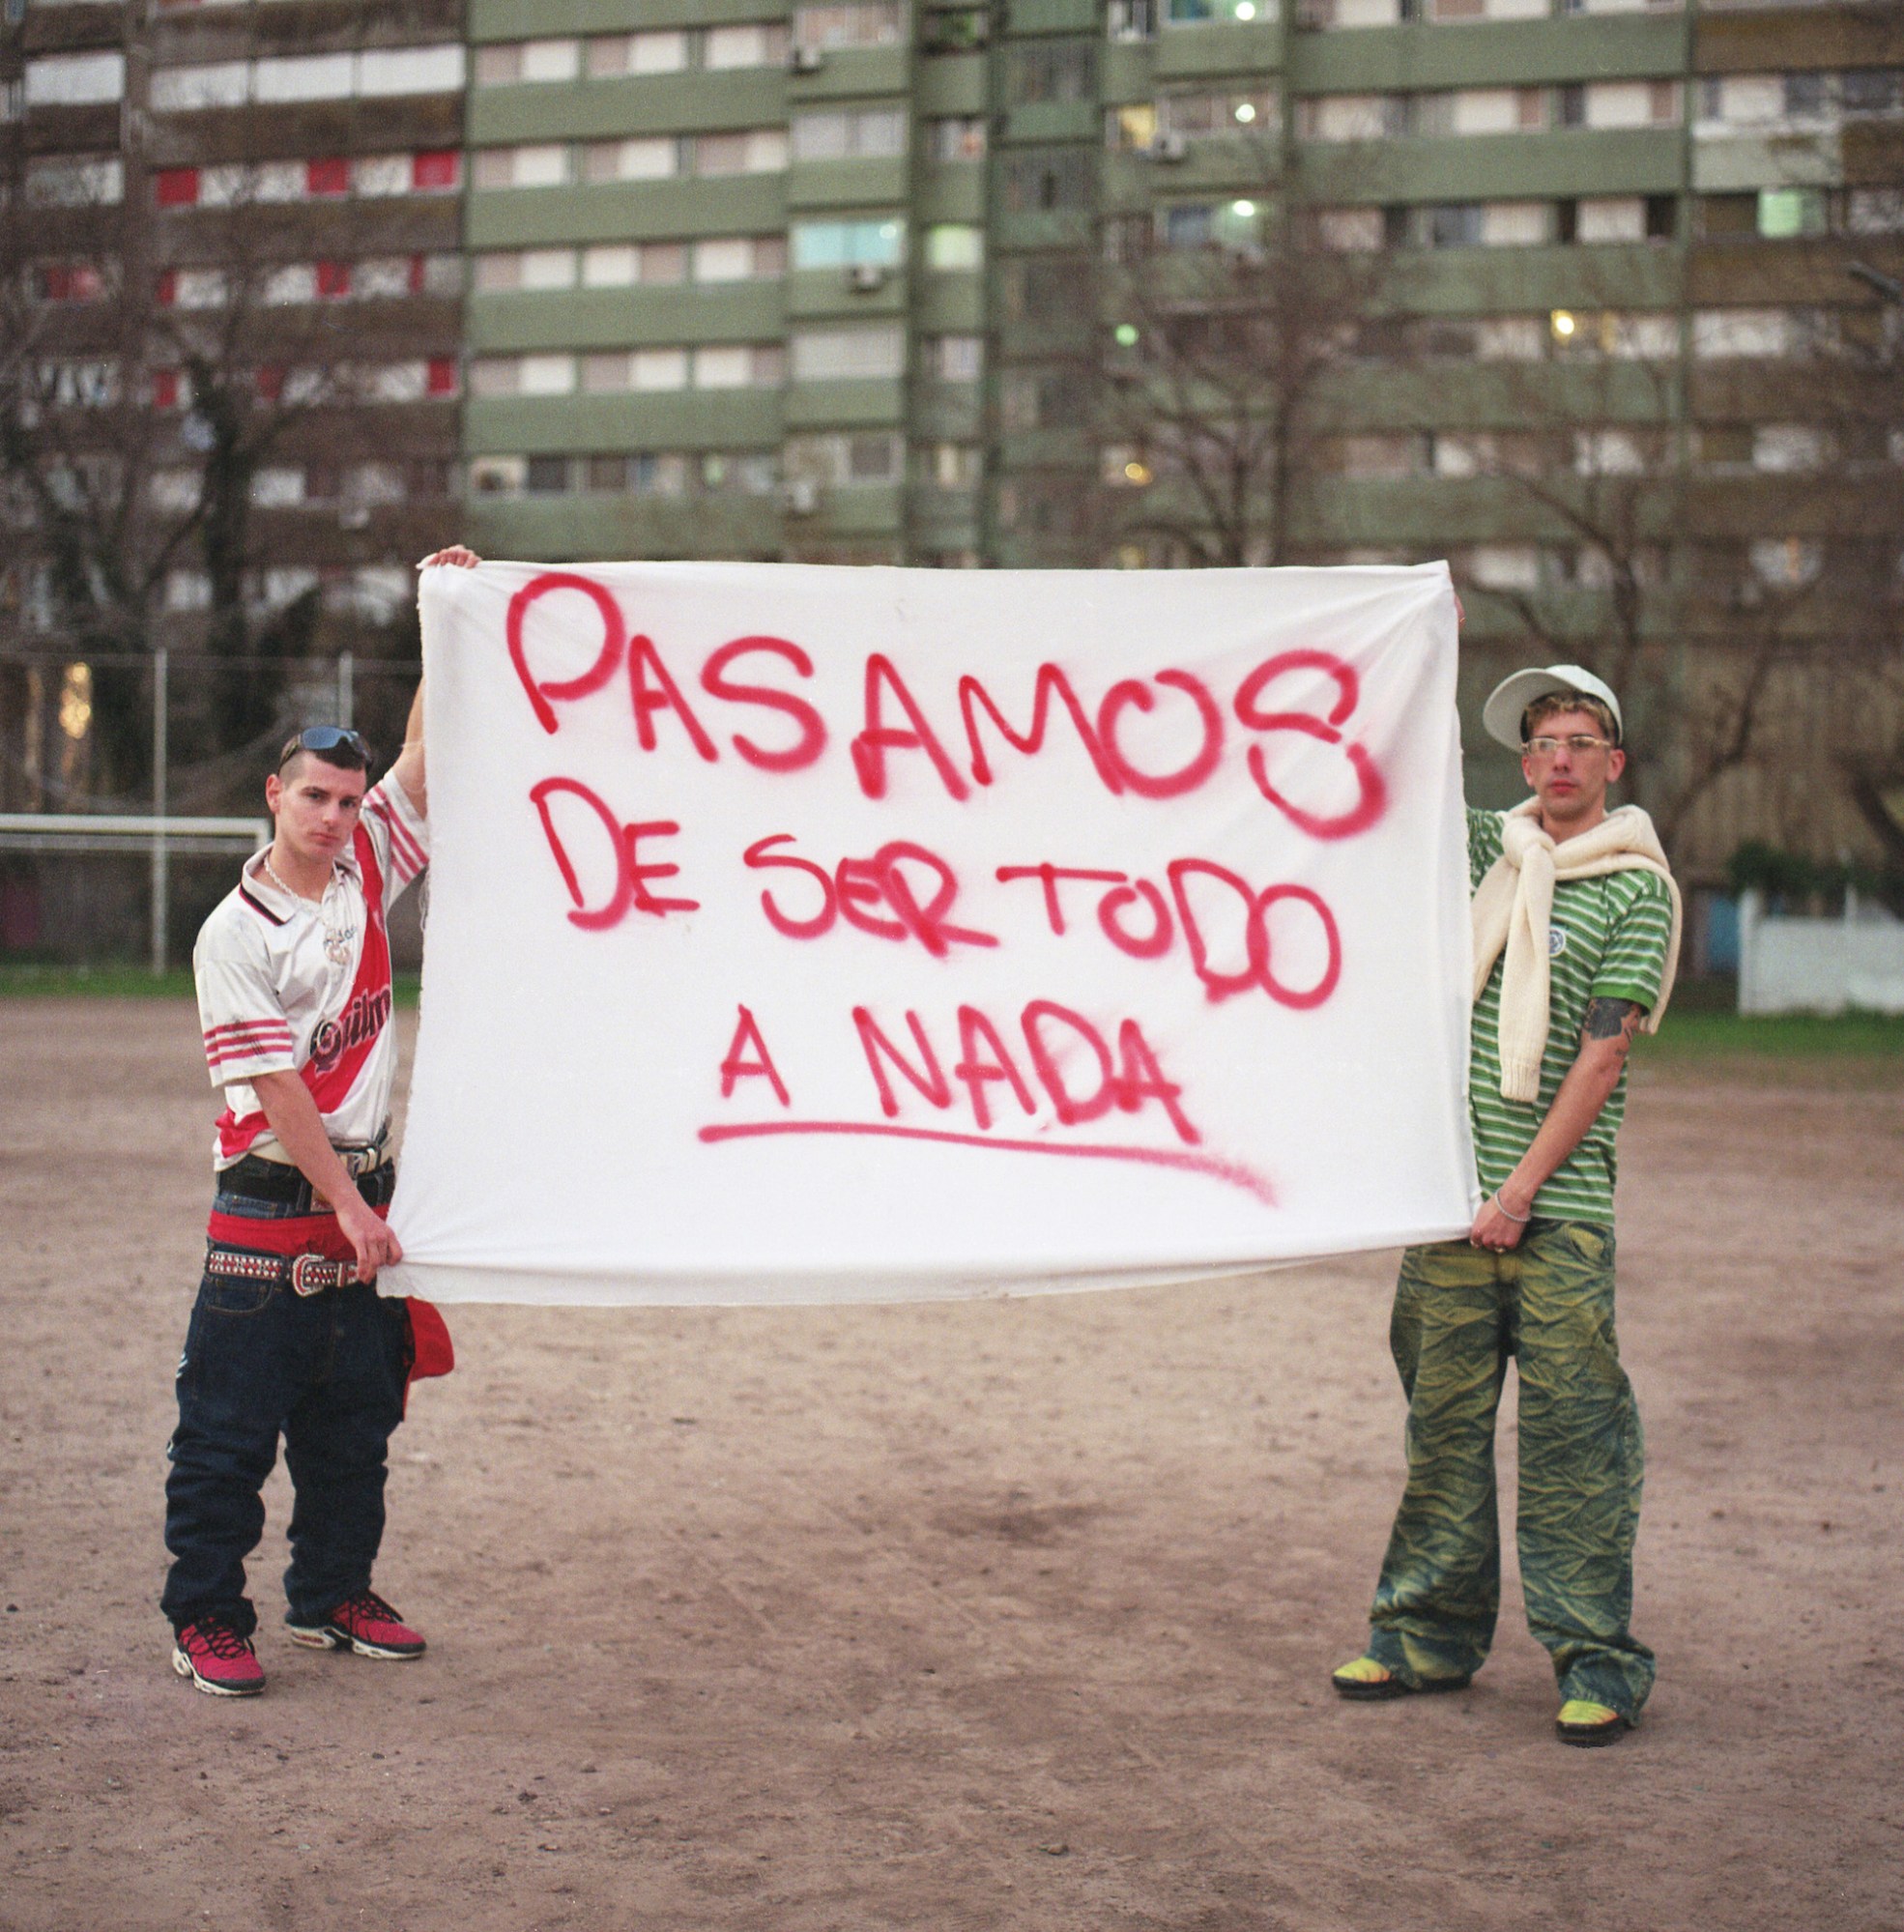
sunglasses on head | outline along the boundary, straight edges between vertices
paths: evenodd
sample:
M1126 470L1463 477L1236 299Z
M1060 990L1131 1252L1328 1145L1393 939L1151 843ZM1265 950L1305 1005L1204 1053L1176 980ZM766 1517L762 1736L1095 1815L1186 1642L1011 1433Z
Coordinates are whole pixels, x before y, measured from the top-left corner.
M370 763L370 751L366 740L354 729L338 726L314 726L303 730L286 741L277 764L279 771L301 752L325 753L346 748L361 761L367 769Z

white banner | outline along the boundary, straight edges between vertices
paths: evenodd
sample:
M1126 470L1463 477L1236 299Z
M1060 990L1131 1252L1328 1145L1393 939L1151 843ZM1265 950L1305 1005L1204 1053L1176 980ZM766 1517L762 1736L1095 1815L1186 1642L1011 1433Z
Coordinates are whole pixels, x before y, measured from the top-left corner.
M433 865L420 1029L393 1222L407 1255L386 1285L441 1301L726 1303L895 1299L1085 1287L1198 1275L1464 1233L1477 1200L1465 1111L1468 920L1455 689L1456 615L1446 568L1023 573L728 564L488 565L426 571L421 587Z

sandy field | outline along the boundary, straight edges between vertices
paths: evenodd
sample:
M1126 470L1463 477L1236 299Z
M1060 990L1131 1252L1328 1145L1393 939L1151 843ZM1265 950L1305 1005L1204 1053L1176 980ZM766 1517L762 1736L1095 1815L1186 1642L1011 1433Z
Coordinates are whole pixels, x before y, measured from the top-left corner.
M1339 1703L1325 1675L1354 1650L1399 1480L1402 1405L1384 1344L1392 1255L1212 1286L918 1309L688 1312L451 1311L460 1370L419 1389L392 1448L391 1526L377 1581L432 1640L427 1658L402 1666L294 1650L278 1626L287 1490L280 1471L252 1577L269 1694L246 1704L202 1697L172 1673L160 1616L162 1453L205 1218L211 1097L183 1002L0 1002L0 1925L25 1932L652 1930L1401 1932L1609 1926L1647 1932L1891 1932L1904 1923L1904 1657L1899 1647L1904 1102L1891 1076L1823 1064L1639 1070L1625 1148L1620 1325L1651 1438L1635 1626L1662 1658L1644 1727L1610 1751L1554 1743L1552 1680L1511 1586L1495 1659L1467 1694L1368 1708Z

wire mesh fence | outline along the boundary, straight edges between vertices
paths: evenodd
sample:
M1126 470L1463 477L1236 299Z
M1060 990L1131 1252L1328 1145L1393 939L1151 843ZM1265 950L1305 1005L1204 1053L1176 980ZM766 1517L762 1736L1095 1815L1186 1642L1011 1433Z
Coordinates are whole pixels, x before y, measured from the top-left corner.
M0 651L0 960L96 965L143 959L157 971L186 957L202 919L235 880L238 864L270 834L263 784L287 735L314 722L353 724L367 735L380 769L395 752L418 676L416 661L341 652L327 657L225 657L183 651L74 654L45 649Z

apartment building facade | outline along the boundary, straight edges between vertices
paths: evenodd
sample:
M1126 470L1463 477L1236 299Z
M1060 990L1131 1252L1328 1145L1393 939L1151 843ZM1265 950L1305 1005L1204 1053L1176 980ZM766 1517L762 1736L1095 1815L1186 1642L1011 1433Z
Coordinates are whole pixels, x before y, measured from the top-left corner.
M489 554L578 559L639 555L1051 566L1193 561L1143 508L1196 494L1140 434L1107 428L1106 386L1143 378L1134 279L1173 259L1260 255L1295 198L1319 247L1379 266L1341 326L1290 513L1239 553L1271 562L1452 557L1467 590L1473 675L1533 641L1577 655L1672 618L1679 689L1777 607L1824 637L1895 591L1897 278L1904 275L1904 10L1873 0L1805 5L1668 0L417 0L376 11L336 0L11 0L0 72L22 204L43 210L47 234L111 232L164 302L216 306L246 224L276 253L267 304L303 331L319 315L360 380L294 428L251 491L276 575L259 593L389 599L417 551L458 527ZM86 266L52 251L38 288L84 338ZM1808 674L1781 692L1817 738L1844 689ZM1859 378L1828 389L1792 373L1823 340ZM189 433L190 400L155 369L149 394ZM205 593L188 562L167 593L183 621ZM1655 595L1662 581L1709 586L1703 601Z

